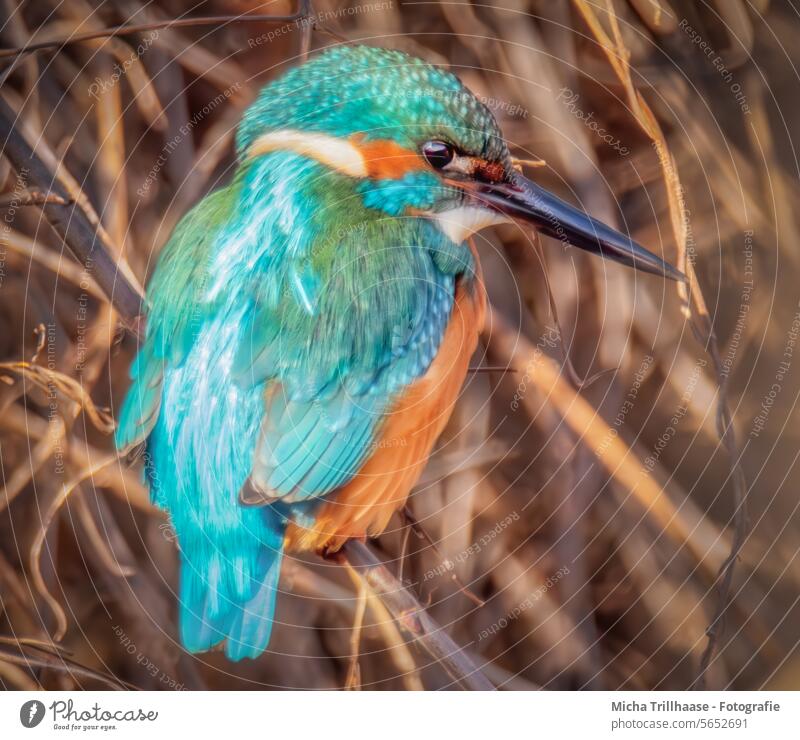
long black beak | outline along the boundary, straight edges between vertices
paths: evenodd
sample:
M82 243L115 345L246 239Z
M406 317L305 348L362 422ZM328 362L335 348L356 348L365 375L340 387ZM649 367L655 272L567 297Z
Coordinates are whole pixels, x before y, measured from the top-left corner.
M687 281L684 274L628 237L557 197L523 176L515 173L510 183L477 183L473 193L479 201L510 217L533 224L540 232L577 247L641 271L678 281Z

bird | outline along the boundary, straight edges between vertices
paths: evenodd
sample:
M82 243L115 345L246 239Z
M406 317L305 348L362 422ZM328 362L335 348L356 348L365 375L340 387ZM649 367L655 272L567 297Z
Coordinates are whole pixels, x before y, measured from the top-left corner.
M284 552L335 553L348 539L378 536L407 499L453 409L478 341L486 309L480 262L469 237L485 227L510 221L523 222L563 242L662 278L685 279L679 271L629 238L552 194L521 174L492 112L449 71L399 51L364 45L343 45L320 52L266 85L243 114L235 136L236 166L229 183L205 196L180 220L160 254L147 286L144 336L130 370L131 382L118 416L116 444L121 454L140 454L152 501L168 514L179 549L178 630L183 647L193 653L222 649L231 661L256 658L268 648L273 624Z

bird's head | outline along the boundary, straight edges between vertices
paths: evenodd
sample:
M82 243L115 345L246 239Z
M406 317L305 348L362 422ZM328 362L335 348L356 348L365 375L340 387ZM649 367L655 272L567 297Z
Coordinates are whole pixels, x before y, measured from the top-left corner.
M452 74L401 52L364 46L343 46L322 53L266 87L245 114L237 135L237 149L243 161L277 151L289 151L314 160L353 181L366 206L396 217L429 217L456 244L485 226L511 220L528 222L547 235L638 269L674 279L686 279L680 272L625 236L541 188L518 172L492 112Z

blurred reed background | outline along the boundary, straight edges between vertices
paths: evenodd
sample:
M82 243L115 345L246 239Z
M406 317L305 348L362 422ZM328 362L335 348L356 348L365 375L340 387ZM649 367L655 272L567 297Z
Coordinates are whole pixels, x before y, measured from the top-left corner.
M120 267L143 285L171 229L192 204L231 175L234 126L260 86L297 61L303 49L357 41L407 50L456 72L490 106L531 176L696 275L693 296L508 225L478 236L493 318L454 416L409 506L427 538L398 518L375 545L403 581L497 686L506 689L672 689L704 684L713 688L800 688L797 487L800 297L797 154L793 132L800 130L800 18L789 0L502 0L492 3L313 0L312 24L254 22L162 29L68 45L4 61L2 95L18 115L16 125L69 194L113 248ZM355 587L342 567L313 557L286 560L271 652L256 661L233 665L217 654L188 657L175 642L176 547L166 518L150 506L138 465L115 460L110 434L137 342L124 335L106 297L41 216L42 193L2 158L0 164L0 683L7 688L296 688L435 689L452 684L440 667L406 639L374 593ZM234 0L200 3L128 0L3 0L2 47L11 48L113 26L200 15L295 12L290 3ZM717 578L735 544L743 491L747 490L748 526L729 589ZM718 638L706 672L701 667L712 622ZM719 442L728 406L737 435Z

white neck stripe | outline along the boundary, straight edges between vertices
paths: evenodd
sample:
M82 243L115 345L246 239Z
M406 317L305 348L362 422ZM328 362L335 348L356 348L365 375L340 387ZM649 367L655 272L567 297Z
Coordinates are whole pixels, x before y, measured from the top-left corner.
M257 138L249 148L248 155L252 157L275 151L288 151L315 159L328 167L351 177L362 178L367 177L367 167L363 156L357 146L347 140L319 133L304 132L287 129L267 133Z

